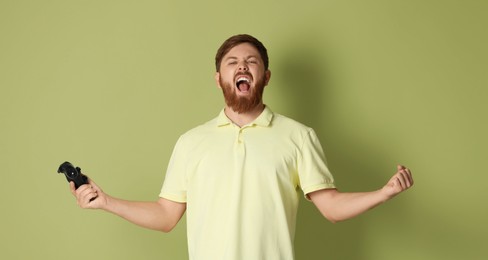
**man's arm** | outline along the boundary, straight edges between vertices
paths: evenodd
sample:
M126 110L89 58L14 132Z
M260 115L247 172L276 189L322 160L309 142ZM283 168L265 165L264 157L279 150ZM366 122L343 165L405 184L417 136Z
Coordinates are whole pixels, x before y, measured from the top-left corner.
M367 211L388 200L411 187L413 184L413 179L409 169L399 165L397 171L384 187L376 191L368 192L342 193L335 189L326 189L313 192L307 194L322 214L325 217L333 223L349 219Z
M101 209L119 216L135 224L145 228L166 232L171 231L181 218L186 209L186 203L180 203L161 198L157 201L153 202L140 202L124 200L112 197L105 193L90 179L89 184L83 185L75 190L74 183L70 182L70 187L72 194L76 197L78 205L82 208L97 209ZM92 201L89 201L93 198L96 198Z

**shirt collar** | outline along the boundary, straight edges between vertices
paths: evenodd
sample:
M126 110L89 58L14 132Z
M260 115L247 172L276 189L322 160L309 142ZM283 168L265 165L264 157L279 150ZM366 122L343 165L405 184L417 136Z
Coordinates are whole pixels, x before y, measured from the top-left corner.
M254 125L266 127L270 125L274 115L270 108L266 105L263 111L254 121L247 125L251 126ZM233 123L225 114L224 109L222 109L217 118L217 127L233 124Z

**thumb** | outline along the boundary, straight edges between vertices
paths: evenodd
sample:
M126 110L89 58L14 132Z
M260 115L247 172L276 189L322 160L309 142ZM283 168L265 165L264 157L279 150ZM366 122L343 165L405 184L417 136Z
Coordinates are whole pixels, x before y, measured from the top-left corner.
M89 178L88 180L90 185L96 190L99 191L101 191L100 187L91 179Z

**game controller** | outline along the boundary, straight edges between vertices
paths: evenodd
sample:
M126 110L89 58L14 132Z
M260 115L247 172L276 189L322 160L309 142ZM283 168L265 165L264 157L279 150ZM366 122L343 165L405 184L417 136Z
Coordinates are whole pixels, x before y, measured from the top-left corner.
M85 184L88 184L88 177L85 175L81 173L81 168L77 167L74 167L71 163L66 161L60 165L57 172L59 173L63 173L66 177L67 181L69 182L73 181L76 189Z

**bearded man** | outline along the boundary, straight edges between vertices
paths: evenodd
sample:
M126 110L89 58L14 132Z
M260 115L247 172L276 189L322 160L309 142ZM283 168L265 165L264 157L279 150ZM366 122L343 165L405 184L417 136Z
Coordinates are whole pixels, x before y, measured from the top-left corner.
M294 258L293 243L300 189L307 199L313 202L325 218L333 222L342 221L356 216L392 198L413 185L413 179L409 169L399 165L396 172L385 186L375 191L350 193L340 192L335 187L332 175L326 165L322 148L313 129L284 116L273 112L262 101L263 92L271 77L267 50L260 41L249 35L235 35L226 40L219 49L216 56L216 70L215 79L218 87L222 89L226 105L217 117L181 135L175 146L158 200L153 202L128 201L112 197L102 191L93 181L75 190L74 183L70 185L80 207L102 209L124 218L131 222L146 228L168 232L177 224L186 210L189 256L190 260L290 260Z

